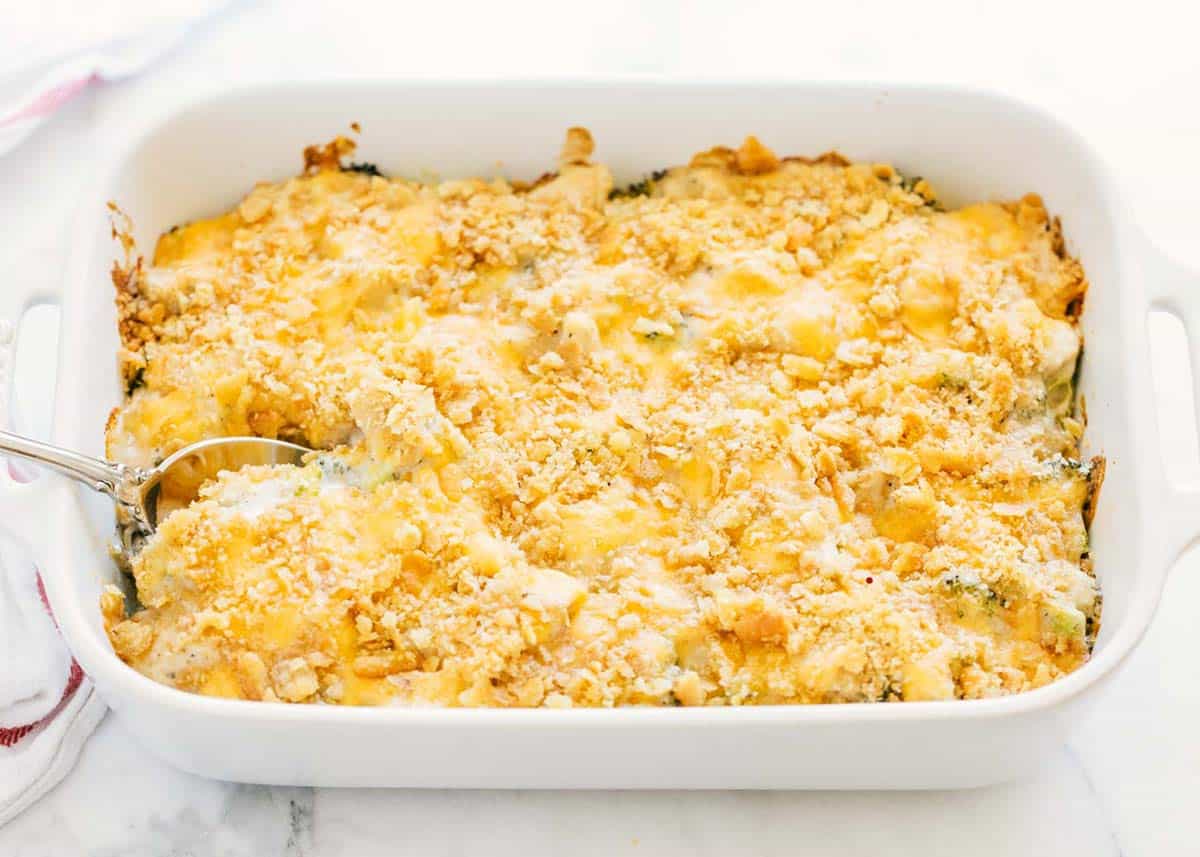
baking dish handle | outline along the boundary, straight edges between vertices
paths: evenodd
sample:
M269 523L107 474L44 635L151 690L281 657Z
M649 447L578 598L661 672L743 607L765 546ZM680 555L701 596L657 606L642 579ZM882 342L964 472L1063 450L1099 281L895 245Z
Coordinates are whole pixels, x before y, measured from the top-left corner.
M1196 425L1200 428L1200 270L1190 268L1174 260L1147 239L1145 257L1144 285L1150 309L1167 311L1181 320L1185 328L1190 360ZM1200 537L1200 485L1175 485L1163 468L1163 513L1166 520L1167 556L1171 562Z
M16 365L17 339L21 320L27 310L39 304L61 304L60 293L42 283L34 284L9 281L0 290L0 428L22 429L14 416L13 382ZM47 480L32 473L27 477L13 465L12 460L0 457L0 526L27 541L38 536L45 527L45 507L43 498Z

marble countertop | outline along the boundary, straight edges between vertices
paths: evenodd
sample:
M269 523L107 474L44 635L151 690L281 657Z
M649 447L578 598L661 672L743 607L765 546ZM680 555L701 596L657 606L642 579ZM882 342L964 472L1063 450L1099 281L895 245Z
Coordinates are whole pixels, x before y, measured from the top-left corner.
M58 277L75 188L92 166L92 154L119 140L131 120L197 90L241 81L332 76L545 75L640 72L686 75L931 81L986 86L1044 105L1085 133L1122 179L1135 214L1154 239L1199 269L1200 173L1190 161L1200 149L1200 112L1194 105L1200 62L1182 3L1144 0L1135 15L1101 16L1074 5L1015 0L993 15L962 3L846 3L821 9L762 2L614 2L579 8L560 2L485 4L354 4L353 9L307 1L242 5L208 24L146 76L80 98L20 151L0 160L0 258L7 276ZM916 793L479 792L322 790L247 786L203 780L171 769L147 754L110 715L85 749L77 767L55 791L0 832L0 853L9 857L60 855L306 855L596 854L1033 855L1180 855L1197 853L1191 826L1200 795L1200 683L1192 655L1195 604L1200 603L1200 558L1193 552L1174 569L1153 627L1095 710L1033 780L975 791ZM1164 335L1155 337L1167 363L1155 378L1165 422L1163 446L1180 478L1200 479L1200 459L1187 424L1186 372ZM37 382L21 387L36 421Z

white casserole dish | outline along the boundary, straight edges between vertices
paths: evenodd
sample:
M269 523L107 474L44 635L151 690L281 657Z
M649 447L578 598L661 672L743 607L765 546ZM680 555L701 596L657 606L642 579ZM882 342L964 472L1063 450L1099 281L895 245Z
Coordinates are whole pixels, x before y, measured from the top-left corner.
M1161 258L1130 223L1110 178L1082 140L1047 116L1004 98L945 89L821 84L690 84L612 81L564 83L431 82L286 84L223 95L176 111L142 134L85 200L66 276L54 442L100 454L104 421L123 393L116 372L117 337L109 269L118 249L110 239L105 200L115 200L134 217L138 246L148 255L157 236L172 225L225 210L259 179L296 174L303 145L327 140L358 120L364 129L358 157L397 175L432 170L444 176L504 173L532 179L552 164L565 127L582 123L594 132L600 157L623 182L719 143L735 145L751 132L782 154L814 154L835 148L852 159L883 160L930 179L948 202L1015 197L1036 190L1063 220L1069 249L1083 261L1091 283L1083 323L1087 345L1081 384L1090 417L1084 453L1106 455L1109 470L1093 528L1093 551L1104 597L1102 628L1091 662L1054 685L1018 696L984 701L749 708L573 710L458 710L297 706L204 698L156 684L118 661L103 633L97 601L101 587L117 575L105 548L113 527L108 502L59 480L9 489L0 513L57 522L58 530L41 560L51 605L72 651L127 729L158 755L193 773L239 781L330 786L645 788L928 788L981 785L1023 775L1050 753L1148 628L1169 564L1200 529L1200 494L1170 488L1158 457L1149 375L1145 313L1155 303L1181 315L1200 344L1198 279ZM58 296L24 294L11 284L0 298L0 317L13 318L32 302Z

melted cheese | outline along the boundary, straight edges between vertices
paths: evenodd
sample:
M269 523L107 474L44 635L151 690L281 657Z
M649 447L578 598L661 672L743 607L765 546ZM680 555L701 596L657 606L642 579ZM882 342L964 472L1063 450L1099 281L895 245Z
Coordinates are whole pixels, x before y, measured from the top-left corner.
M125 375L139 384L109 425L110 454L143 465L201 437L250 433L291 438L322 450L301 467L248 468L204 486L198 500L171 513L132 565L143 609L126 619L114 592L102 602L115 650L138 670L173 686L215 696L345 704L521 705L739 704L987 697L1040 686L1084 662L1099 610L1081 512L1089 491L1069 389L1080 341L1071 312L1086 287L1037 197L941 212L885 165L779 159L752 138L740 150L714 149L627 194L612 194L608 170L588 162L590 137L573 130L559 175L528 189L474 179L423 184L339 171L333 146L299 178L256 187L233 211L162 235L150 269L117 272Z

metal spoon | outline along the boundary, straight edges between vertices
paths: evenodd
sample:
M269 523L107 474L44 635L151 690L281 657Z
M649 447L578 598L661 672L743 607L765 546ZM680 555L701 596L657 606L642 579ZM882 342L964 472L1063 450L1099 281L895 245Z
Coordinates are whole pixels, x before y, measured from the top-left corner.
M196 498L201 485L225 470L234 470L247 465L274 464L298 464L310 450L292 443L255 437L216 438L191 444L170 455L155 467L145 469L94 458L0 430L0 453L13 455L50 468L111 497L116 502L118 526L122 547L127 558L135 555L166 514L189 503Z

